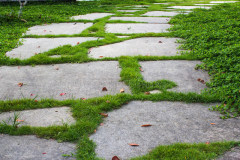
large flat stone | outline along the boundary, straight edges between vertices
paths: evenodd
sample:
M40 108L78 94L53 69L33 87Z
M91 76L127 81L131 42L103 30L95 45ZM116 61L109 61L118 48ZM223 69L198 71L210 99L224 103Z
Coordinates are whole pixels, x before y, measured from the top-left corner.
M74 118L72 116L71 111L69 107L60 107L58 108L52 108L40 109L30 110L11 112L4 112L0 114L0 123L3 121L11 125L14 121L14 115L18 115L19 119L18 117L19 120L24 120L19 122L20 123L19 126L27 125L28 126L32 126L45 127L55 125L71 124L75 122Z
M239 1L237 1L210 1L210 3L235 3Z
M171 90L171 91L184 92L195 92L200 93L202 89L206 88L206 85L198 81L199 78L203 80L206 82L210 80L208 73L201 70L195 70L196 65L202 63L199 61L195 61L175 60L171 60L167 61L157 61L139 62L142 67L144 71L142 74L144 78L144 80L149 81L154 81L161 80L163 79L172 81L177 83L178 86L172 89Z
M75 144L69 143L58 143L57 141L53 140L49 140L37 138L34 136L18 136L0 135L0 145L1 143L0 152L0 159L3 160L72 160L75 158L69 157L63 157L64 154L68 155L75 154L75 148L76 148Z
M118 66L118 62L112 61L104 62L93 62L82 64L69 64L47 65L41 65L33 67L29 66L15 67L4 66L0 67L0 89L1 87L0 98L1 100L14 99L28 98L32 98L38 95L37 99L46 98L52 98L62 100L62 99L83 98L97 97L102 96L108 94L115 94L120 93L120 89L124 88L126 93L130 93L128 88L123 82L119 82L120 78L120 69ZM102 87L107 87L108 91L102 91ZM18 87L18 83L23 83L22 87ZM31 96L32 93L34 96ZM61 95L59 94L64 93Z
M104 121L102 126L99 126L95 134L90 137L97 145L96 150L97 155L102 158L109 159L116 155L121 159L128 159L132 157L144 155L159 145L167 145L180 142L191 143L222 141L229 141L233 140L238 141L240 140L240 119L231 119L223 120L219 118L220 114L216 112L210 111L208 109L212 104L195 104L191 103L189 104L178 102L153 102L145 101L147 102L133 101L119 109L108 113L108 117ZM137 147L133 147L127 144L130 143L135 143L140 145ZM151 124L151 127L140 127L145 124ZM211 125L211 123L215 123L215 125Z
M92 48L90 53L89 56L95 58L99 58L99 56L108 57L117 57L125 55L126 56L134 56L141 55L145 56L149 55L154 56L171 56L176 55L179 50L177 48L180 44L175 42L179 39L175 38L155 37L143 37L145 38L140 38L128 40L118 43L102 46L96 48Z
M217 159L218 160L240 160L240 147L236 147L234 148L233 148L229 151L224 154L224 155Z
M106 32L111 33L123 33L127 34L140 33L159 33L168 32L167 29L171 27L170 26L169 24L146 24L128 23L116 23L112 24L107 24L106 27Z
M95 37L73 37L71 38L26 38L19 40L22 41L23 41L23 45L20 46L6 53L6 56L13 58L26 59L31 57L37 54L45 52L51 49L57 48L57 47L65 45L71 45L73 46L83 42L94 40L96 40L99 38Z
M52 23L54 24L44 25L40 25L34 26L30 28L29 29L26 33L28 35L55 35L68 34L66 35L78 34L82 32L84 30L93 25L93 23Z
M112 17L108 20L115 20L130 21L142 22L153 23L160 23L160 24L164 23L168 23L170 20L170 18L154 17Z
M71 19L78 20L82 19L87 20L93 20L101 18L112 15L114 14L108 13L89 13L91 14L81 15L71 17Z
M159 11L150 11L142 15L147 16L174 16L181 13L177 12L173 12Z
M209 9L212 7L200 6L171 6L167 8L180 9L193 9L200 8Z

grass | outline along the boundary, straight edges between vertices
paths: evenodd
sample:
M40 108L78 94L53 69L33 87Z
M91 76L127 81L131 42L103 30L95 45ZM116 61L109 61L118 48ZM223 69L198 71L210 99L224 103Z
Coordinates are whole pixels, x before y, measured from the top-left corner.
M240 60L239 56L240 40L239 36L240 30L240 8L239 4L226 4L215 7L209 10L197 9L192 13L185 15L182 14L174 17L169 23L175 24L170 33L165 33L129 34L129 38L117 38L116 35L127 35L125 34L112 34L106 33L104 28L106 23L126 23L129 21L109 21L110 16L93 21L83 20L69 20L71 16L96 12L111 12L116 13L116 16L124 16L124 13L117 12L116 6L128 9L127 5L132 4L150 4L150 7L142 11L137 12L132 16L139 16L144 12L165 9L169 6L178 5L191 5L195 3L191 0L181 1L171 1L174 3L167 5L154 5L149 2L163 2L159 0L116 0L112 1L108 0L102 0L97 2L62 2L58 3L54 2L29 2L25 8L22 17L27 23L17 18L18 3L1 3L0 10L0 65L31 65L46 64L69 63L83 63L93 61L106 61L113 60L118 61L121 68L121 80L130 87L133 94L120 94L82 100L76 99L60 101L51 99L44 99L37 101L33 99L24 99L18 100L0 101L0 112L19 111L30 109L58 107L61 106L67 106L71 107L73 115L76 120L76 124L72 125L41 127L37 127L9 125L5 123L0 123L0 133L14 135L36 135L39 137L56 139L60 142L66 141L77 143L78 148L75 156L79 159L97 159L95 152L95 144L88 137L103 121L104 117L98 114L107 112L121 107L131 101L179 101L189 103L202 103L223 102L219 105L212 108L226 115L221 118L235 117L240 115L240 85L239 80L240 76L239 69ZM142 76L139 61L159 61L162 60L202 60L203 64L197 67L206 70L213 76L213 80L209 83L210 89L199 94L193 93L180 93L166 91L168 89L176 87L176 83L166 80L161 80L153 82L145 82ZM185 39L182 48L192 51L176 56L136 56L132 57L124 56L116 58L110 58L94 59L87 56L88 51L90 48L119 42L130 39L144 37L161 37L180 37ZM226 151L235 146L239 145L239 142L217 142L219 143L201 144L175 144L158 147L145 156L133 158L134 159L197 159L202 160L215 158L222 154ZM100 37L95 41L85 42L75 46L67 45L53 49L25 60L7 58L4 54L17 46L19 38L24 37L40 38L41 37L79 37ZM94 22L93 26L76 35L39 36L33 35L21 36L31 26L48 23L56 23L58 22ZM149 95L144 93L156 89L162 93ZM52 55L61 55L61 58L51 58Z

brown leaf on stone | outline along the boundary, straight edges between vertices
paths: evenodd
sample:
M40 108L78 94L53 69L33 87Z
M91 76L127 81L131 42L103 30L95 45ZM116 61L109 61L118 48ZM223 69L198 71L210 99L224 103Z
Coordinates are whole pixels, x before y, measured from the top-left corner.
M55 70L59 70L58 66L57 68L56 66Z
M131 143L128 144L131 146L139 146L139 144Z
M99 56L99 58L103 58L103 56Z
M108 117L108 114L104 113L98 113L101 115L105 117Z
M94 133L96 133L96 129L95 128Z
M139 69L141 72L144 72L142 68L140 66Z
M23 83L18 83L18 86L21 87L23 86Z
M100 126L103 126L104 124L105 123L100 123Z
M199 79L198 77L197 81L201 81L200 77Z
M116 156L115 156L111 159L114 160L121 160Z
M86 98L79 98L82 100L86 100Z
M208 142L207 140L206 144L210 144L209 140Z
M145 124L140 127L149 127L153 125L150 124Z
M20 122L24 122L24 120L20 120L18 119L15 121Z
M144 94L146 95L150 95L150 92L145 92Z
M216 123L209 123L212 125L216 125Z
M120 93L124 93L125 92L123 88L121 90L120 88Z
M36 47L39 48L40 48L40 46Z
M205 84L204 80L199 81L204 84Z
M162 43L162 41L157 42L160 43Z
M103 86L102 91L107 91L107 89L108 88L104 87Z
M81 44L79 43L81 42L77 42L77 45Z

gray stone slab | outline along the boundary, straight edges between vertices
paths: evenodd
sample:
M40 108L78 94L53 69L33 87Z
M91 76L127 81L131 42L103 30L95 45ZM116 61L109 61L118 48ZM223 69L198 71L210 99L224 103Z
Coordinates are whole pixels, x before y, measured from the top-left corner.
M66 35L78 34L82 32L84 30L93 25L93 23L52 23L54 24L44 25L40 25L34 26L30 28L29 29L26 33L26 35L55 35L68 34Z
M20 46L6 53L6 56L13 58L26 59L31 57L37 54L45 52L51 49L57 48L57 47L65 45L70 45L74 46L80 43L86 42L87 41L96 40L99 38L95 37L74 37L70 38L26 38L19 40L22 41L23 41L23 45Z
M175 42L179 39L175 38L155 37L145 37L143 38L139 38L128 40L118 43L102 46L96 48L92 48L90 53L89 56L95 58L99 58L99 56L107 57L111 57L128 56L135 56L140 55L147 56L151 55L152 56L171 56L176 55L179 50L177 49L180 44Z
M233 148L229 151L224 154L224 155L217 159L218 160L240 160L240 147L236 147L234 148Z
M164 23L168 23L170 20L170 18L156 17L112 17L108 20L115 20L130 21L142 22L153 23L157 23L161 24Z
M120 69L117 62L113 61L103 62L93 62L81 64L69 64L47 65L41 65L33 67L29 66L15 67L4 66L0 67L0 89L1 87L0 98L1 100L14 99L28 98L32 98L38 95L37 99L46 98L52 98L61 100L65 99L80 98L87 98L103 96L107 94L115 94L120 93L120 89L124 88L126 93L130 93L128 88L123 82L119 82L120 78ZM107 87L108 91L102 91L102 87ZM18 87L18 83L23 83L22 87ZM34 96L31 96L32 93ZM61 95L59 94L64 93Z
M151 102L147 101L143 102L137 101L133 101L119 109L108 113L108 117L104 119L103 125L98 127L97 132L89 137L97 144L96 151L97 155L102 158L109 159L116 155L121 159L128 159L136 156L140 156L146 154L154 148L160 145L167 145L179 142L184 143L190 143L222 141L229 141L233 140L238 141L240 140L240 119L231 119L223 120L219 118L220 114L216 112L210 111L208 109L212 104L189 104L178 102ZM135 143L140 145L137 147L133 147L127 144L130 143ZM151 127L140 127L145 124L151 124ZM211 123L215 123L215 125L211 125Z
M167 8L180 9L193 9L200 8L209 9L212 7L200 6L171 6Z
M235 3L239 1L237 1L210 1L210 3Z
M178 12L173 12L159 11L150 11L142 15L147 16L174 16L180 13Z
M112 15L114 14L108 13L89 13L91 14L81 15L71 17L71 19L78 20L82 19L87 20L93 20L101 18Z
M34 136L18 136L0 135L0 145L1 143L0 152L0 159L3 160L72 160L76 158L70 157L63 157L63 153L64 154L68 155L75 154L75 151L76 145L71 143L58 143L57 141L53 140L49 140L37 138Z
M18 125L21 126L25 126L23 125L30 126L45 127L55 125L57 125L72 124L76 122L72 116L71 109L68 107L59 107L57 108L52 108L40 109L30 110L11 112L4 112L0 114L0 123L4 121L10 125L13 124L14 120L14 115L18 115L19 118L18 119L20 124Z
M199 61L195 61L175 60L171 60L167 61L156 61L140 62L140 64L145 72L141 72L143 76L146 81L155 81L163 79L169 80L177 83L178 86L173 88L174 89L170 89L170 91L185 92L195 92L200 93L205 87L206 89L206 85L198 81L199 78L203 80L206 82L210 80L208 73L201 70L195 70L196 65L202 63Z
M141 10L116 10L119 12L136 12Z
M112 24L107 24L106 27L106 32L111 33L123 33L127 34L140 33L161 33L168 32L167 29L171 27L170 26L169 24L146 24L128 23L116 23Z

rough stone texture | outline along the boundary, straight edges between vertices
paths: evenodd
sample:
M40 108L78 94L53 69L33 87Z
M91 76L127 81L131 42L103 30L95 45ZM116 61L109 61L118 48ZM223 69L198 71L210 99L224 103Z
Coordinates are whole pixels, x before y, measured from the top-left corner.
M167 29L171 27L170 26L169 24L147 24L129 23L116 23L112 24L107 24L106 27L106 32L111 33L123 33L127 34L138 33L159 33L168 32Z
M236 148L232 148L231 151L225 153L224 155L217 159L218 160L240 160L240 147L234 147Z
M193 9L200 8L209 9L212 7L200 6L171 6L167 8L181 9Z
M208 73L201 70L195 70L196 65L201 63L200 61L196 61L176 60L171 60L167 61L157 61L139 62L142 67L144 71L142 74L145 80L148 81L155 81L164 79L169 80L175 82L178 86L171 89L169 90L171 91L184 92L195 92L200 93L202 89L206 88L206 85L198 81L199 78L205 81L206 82L210 80Z
M28 126L36 126L45 127L55 125L62 125L66 123L69 124L71 124L75 122L74 118L72 116L71 109L68 107L60 107L58 108L52 108L40 109L30 110L11 112L4 112L0 114L0 122L4 121L11 125L12 124L13 124L14 117L14 113L19 116L18 120L23 120L23 122L18 122L20 123L19 126L27 125Z
M0 145L1 143L0 152L0 159L3 160L72 160L76 158L68 157L64 157L61 155L65 154L70 155L75 153L75 148L76 148L75 144L69 143L58 143L57 141L53 140L49 140L37 138L34 136L18 136L0 135Z
M71 45L73 46L83 42L94 40L96 40L99 38L95 37L78 37L76 38L26 38L19 40L22 41L23 41L23 45L20 46L6 53L6 56L13 58L26 59L31 57L37 54L45 52L51 49L57 48L57 47L65 45Z
M239 1L237 1L212 1L209 3L235 3Z
M93 20L101 18L112 15L114 14L108 13L89 13L91 14L81 15L71 17L71 19L78 20L82 19L87 20Z
M142 15L145 16L174 16L181 13L177 12L173 12L159 11L150 11Z
M164 23L168 23L170 20L170 18L154 17L112 17L108 20L115 20L130 21L142 22L153 23L160 23L160 24Z
M1 100L14 99L28 98L32 98L38 95L37 99L46 98L52 98L61 100L65 99L99 97L108 94L115 94L120 93L120 89L124 88L126 93L130 93L128 88L123 82L119 82L120 78L120 69L118 66L118 62L109 61L107 62L93 62L82 64L69 64L47 65L41 65L33 67L29 66L15 67L4 66L0 67L0 89L1 87L0 98ZM107 87L108 91L102 91L102 87ZM23 83L22 87L18 87L18 83ZM60 93L67 93L61 96ZM32 93L34 96L31 96Z
M220 114L216 112L209 111L208 107L213 106L209 104L189 104L178 102L151 102L147 101L143 102L138 101L134 101L119 109L108 113L108 117L104 120L103 125L98 127L97 132L90 137L97 145L96 152L98 156L110 160L115 154L121 159L128 159L132 157L139 156L146 154L151 150L159 145L166 145L179 142L194 143L211 141L209 142L220 141L229 141L231 140L240 141L240 119L231 119L223 120L219 118ZM130 143L135 143L140 145L138 147L134 147L127 145ZM151 124L151 127L140 127L145 124ZM215 125L211 125L210 123L215 123Z
M138 10L116 10L119 12L136 12L140 10Z
M93 23L52 23L54 24L44 25L39 25L29 28L29 31L26 32L26 35L54 35L69 34L67 35L78 34L82 32L82 31L93 25Z
M130 56L134 56L141 55L145 56L149 55L156 56L171 56L176 55L179 50L177 48L180 44L175 42L179 39L175 38L155 37L146 37L142 38L139 38L128 40L118 43L101 46L96 48L92 48L90 53L89 56L95 58L99 58L99 56L108 57L117 57L125 55Z

